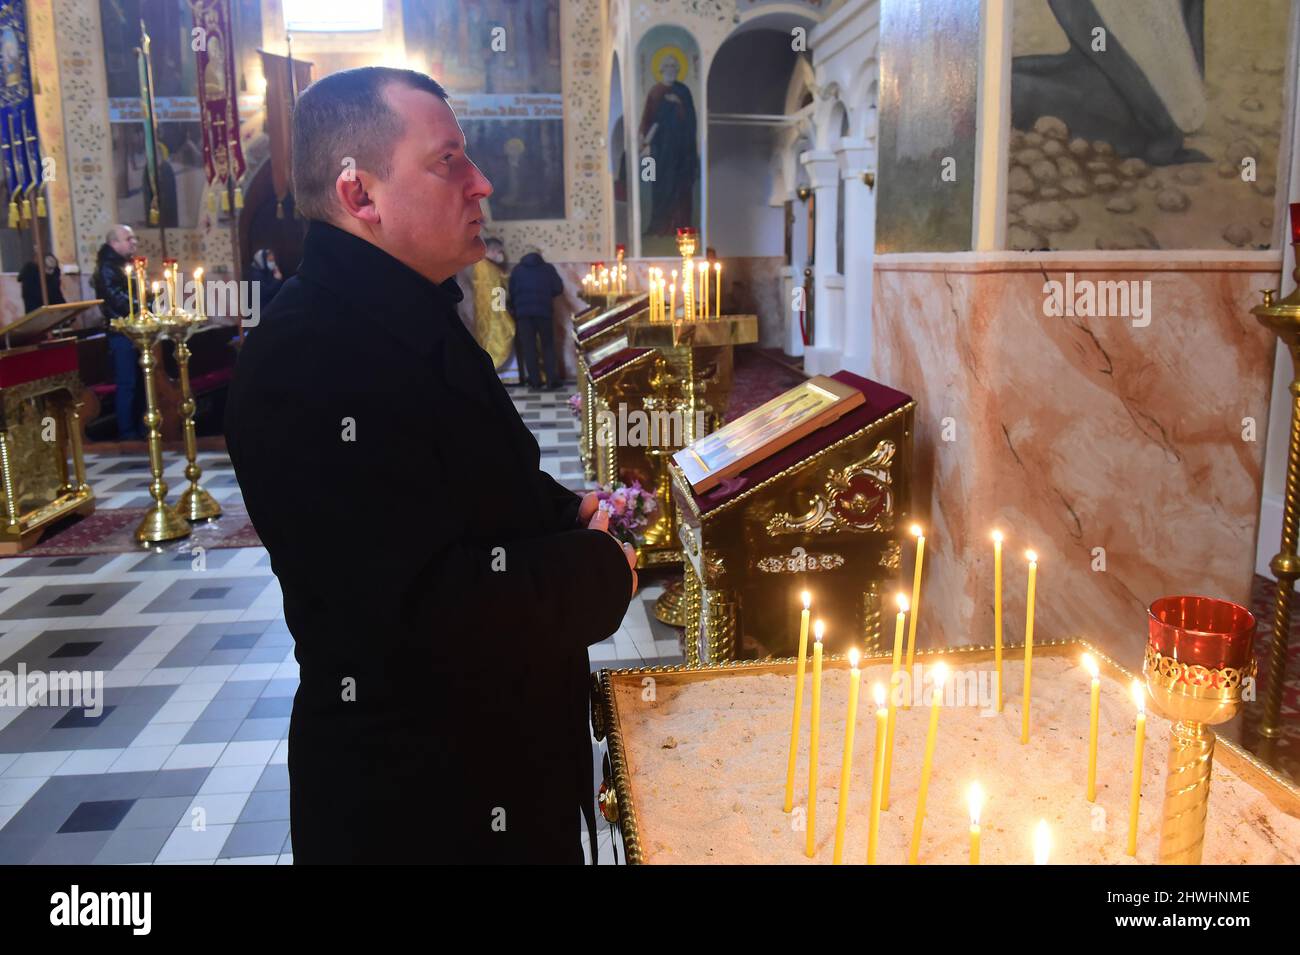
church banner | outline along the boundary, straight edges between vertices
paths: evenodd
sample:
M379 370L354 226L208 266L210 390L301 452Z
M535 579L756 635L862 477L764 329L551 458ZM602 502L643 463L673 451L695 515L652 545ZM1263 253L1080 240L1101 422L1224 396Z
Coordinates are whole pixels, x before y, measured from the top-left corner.
M223 207L228 212L229 196L228 183L234 183L235 207L242 207L242 190L237 186L246 169L240 138L238 95L235 67L235 44L231 32L230 0L191 0L196 33L194 37L204 164L208 183L219 182L223 187L221 191Z
M0 74L4 78L0 90L0 147L3 151L9 202L8 225L15 228L45 210L39 192L42 181L42 168L28 56L28 43L24 0L1 0L0 5ZM32 204L33 193L37 196L36 206Z
M284 202L291 190L292 143L291 128L292 109L298 95L311 81L312 63L283 56L259 49L267 82L266 93L266 125L270 148L270 157L273 189L277 202L277 218L284 216Z

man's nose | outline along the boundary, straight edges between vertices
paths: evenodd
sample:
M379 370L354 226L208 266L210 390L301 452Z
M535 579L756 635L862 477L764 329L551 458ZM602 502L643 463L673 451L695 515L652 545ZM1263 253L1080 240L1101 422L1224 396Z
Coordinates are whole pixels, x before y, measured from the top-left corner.
M470 198L477 201L486 198L492 194L493 188L490 182L478 167L470 161L473 167L473 171L470 184Z

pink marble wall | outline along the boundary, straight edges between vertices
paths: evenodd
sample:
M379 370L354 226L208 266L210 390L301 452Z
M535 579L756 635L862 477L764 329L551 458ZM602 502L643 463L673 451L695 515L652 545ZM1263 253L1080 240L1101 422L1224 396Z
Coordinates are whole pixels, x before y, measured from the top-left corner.
M1119 256L1056 254L878 255L874 274L873 377L916 396L916 508L927 528L925 579L917 638L927 645L993 643L991 529L999 526L1008 537L1004 552L1005 640L1020 643L1025 630L1026 547L1040 554L1036 639L1091 638L1123 662L1139 666L1145 639L1145 609L1159 595L1199 592L1246 603L1252 572L1275 338L1248 314L1263 288L1277 286L1281 258L1274 253L1129 253ZM1068 271L1079 280L1150 280L1151 323L1143 328L1122 317L1049 317L1044 314L1044 282L1063 281ZM1105 570L1094 570L1094 548L1104 548ZM1242 437L1246 417L1254 420L1255 441Z

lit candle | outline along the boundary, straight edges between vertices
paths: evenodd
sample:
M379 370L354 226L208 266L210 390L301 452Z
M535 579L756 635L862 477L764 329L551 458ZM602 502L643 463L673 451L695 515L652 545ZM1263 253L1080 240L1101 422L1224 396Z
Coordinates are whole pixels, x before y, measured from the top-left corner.
M1029 562L1025 643L1021 743L1026 744L1029 738L1031 695L1031 674L1037 562L1036 552L1026 551L1026 557Z
M925 539L921 527L917 524L911 524L910 533L917 538L913 588L911 602L911 615L908 626L908 636L906 662L906 672L910 675L913 669L916 632L916 624L919 607L919 601L922 572ZM905 702L905 708L911 708L911 694L909 693Z
M1099 672L1096 662L1090 654L1084 654L1082 661L1091 676L1090 699L1090 725L1086 798L1090 802L1096 802L1096 782L1100 687Z
M850 671L850 683L848 711L841 771L838 809L833 856L833 864L841 864L847 817L856 717L860 688L859 651L855 648L849 651Z
M978 782L973 782L968 790L968 804L971 822L970 833L970 864L975 865L979 864L980 858L980 816L984 800L984 793Z
M1137 851L1137 840L1140 806L1142 771L1145 735L1145 692L1142 683L1135 679L1131 686L1132 697L1137 708L1135 744L1131 787L1127 850L1128 855L1135 856Z
M125 274L127 278L128 304L128 319L134 318L134 296L133 289L134 277L133 279L134 267L130 264L125 265Z
M793 790L797 756L806 658L809 621L810 594L806 591L802 592L803 607L800 618L798 653L796 664L796 679L792 725L784 803L784 811L788 813L793 810Z
M195 301L195 311L199 318L205 318L205 295L202 281L204 270L201 266L194 271Z
M881 809L888 810L889 805L889 788L892 765L892 753L896 715L896 698L902 646L904 623L909 607L907 597L900 593L896 599L899 611L896 617L895 635L889 688L887 736L885 750L885 758L881 798Z
M715 307L714 309L715 317L720 317L720 310L721 292L720 294L721 282L720 276L721 268L721 263L716 261L714 265L715 277Z
M943 693L942 687L946 677L946 666L941 662L932 667L933 681L933 690L930 719L923 761L922 776L912 837L909 853L909 864L917 864L920 842L925 814L929 780L932 766L939 714Z
M888 714L885 705L886 692L884 686L878 683L872 688L876 704L876 725L873 782L870 813L867 864L875 864L881 806L881 793L883 782Z
M1002 596L1002 548L1003 534L996 529L993 533L994 549L994 574L995 658L997 711L1001 712L1003 707L1002 626L1003 601Z
M700 274L701 294L700 298L701 302L700 314L702 318L707 318L710 312L709 297L709 285L708 281L709 265L707 261L701 263Z
M1051 847L1050 831L1045 820L1040 820L1035 832L1034 841L1034 865L1047 865Z
M806 855L811 858L815 853L815 826L816 790L818 761L822 658L822 638L824 630L822 621L818 620L814 625L814 634L812 692L810 733L810 756L806 842Z
M678 274L676 268L670 272L671 277L670 284L670 302L669 315L671 319L675 320L676 314L676 298L678 281L677 276Z
M137 283L137 295L141 316L147 308L146 293L146 281L147 259L143 258L137 258L135 262L135 275Z

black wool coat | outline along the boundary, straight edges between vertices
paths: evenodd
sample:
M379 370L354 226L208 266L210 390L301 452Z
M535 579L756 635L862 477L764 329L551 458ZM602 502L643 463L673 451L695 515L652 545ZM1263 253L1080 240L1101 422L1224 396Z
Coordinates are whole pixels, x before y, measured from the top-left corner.
M310 224L299 274L287 281L256 327L248 329L227 402L226 438L246 506L279 581L301 675L289 732L290 807L294 862L581 862L580 814L592 819L593 748L587 723L588 647L618 630L629 603L632 577L620 544L608 534L577 527L579 498L539 469L539 444L517 413L490 360L456 316L461 293L454 280L434 284L369 243L325 223Z

